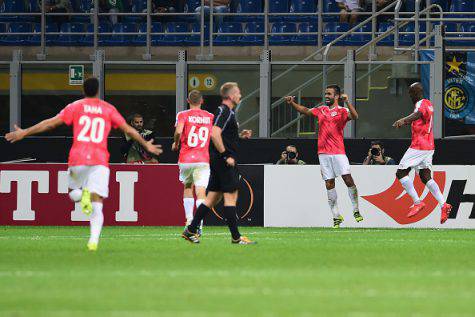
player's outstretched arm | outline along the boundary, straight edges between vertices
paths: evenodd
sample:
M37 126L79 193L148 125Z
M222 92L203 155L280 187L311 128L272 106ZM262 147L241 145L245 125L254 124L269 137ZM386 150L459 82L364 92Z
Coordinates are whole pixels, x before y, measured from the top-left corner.
M44 120L33 126L26 129L22 129L15 125L14 124L15 131L10 132L5 135L6 140L12 143L19 141L28 136L37 134L54 129L64 123L62 119L57 116Z
M180 145L180 141L182 133L183 133L184 125L183 123L178 123L175 130L174 137L174 141L172 145L172 151L178 151Z
M295 102L295 96L286 96L285 99L286 103L290 105L297 111L302 114L308 116L314 116L310 109Z
M410 124L414 121L419 119L423 115L418 111L417 111L408 116L407 116L396 121L393 125L393 127L398 128L402 127L402 126Z
M223 157L226 161L226 163L230 166L235 166L235 160L233 157L229 156L224 145L221 134L222 133L222 129L221 128L217 126L213 126L212 128L211 139L214 145L217 150Z
M359 116L354 106L350 103L348 95L342 93L341 98L347 107L350 113L350 114L349 118L352 120L356 120L360 117Z
M161 145L154 145L153 143L153 139L149 140L151 141L146 141L135 129L128 124L124 123L118 127L120 129L129 136L136 141L148 152L158 156L159 155L163 153L163 150L161 149Z

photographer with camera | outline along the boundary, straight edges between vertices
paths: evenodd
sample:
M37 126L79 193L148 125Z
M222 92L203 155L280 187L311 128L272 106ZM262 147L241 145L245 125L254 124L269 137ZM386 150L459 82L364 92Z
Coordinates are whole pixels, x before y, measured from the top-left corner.
M368 156L364 159L363 165L396 165L396 163L394 159L388 156L385 156L385 151L383 143L380 141L372 141L371 146L368 152Z
M296 146L292 145L287 145L286 150L281 153L281 158L275 163L278 165L305 165L306 163L298 158L298 152Z
M121 149L123 155L126 163L139 164L154 164L158 163L158 157L155 156L149 153L138 143L134 140L128 135L124 133ZM136 113L129 117L128 122L144 139L148 141L153 139L153 131L144 128L144 120L141 114Z

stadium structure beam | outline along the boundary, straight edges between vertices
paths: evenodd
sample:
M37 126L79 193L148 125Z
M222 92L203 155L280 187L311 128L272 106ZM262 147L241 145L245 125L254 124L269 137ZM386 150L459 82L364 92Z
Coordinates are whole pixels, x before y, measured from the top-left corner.
M13 53L12 61L10 64L10 87L9 91L10 95L10 130L13 131L14 129L14 125L17 124L21 126L21 105L22 83L22 73L21 68L22 54L22 50L14 50Z
M347 50L347 57L345 62L344 73L344 93L348 95L350 103L355 104L356 98L355 96L356 92L356 78L355 55L355 50ZM346 124L344 131L345 138L355 138L356 134L356 128L355 121L351 120Z
M176 64L176 113L177 113L186 109L186 96L188 87L187 86L188 82L187 77L188 70L187 59L187 53L184 49L178 52L178 60Z
M445 62L444 53L445 49L444 36L444 30L441 25L436 25L435 30L434 62L430 66L430 98L434 107L434 119L433 128L434 138L438 139L443 138L443 122L444 118L443 109L444 80L444 66Z
M270 125L271 93L271 50L264 50L262 54L260 66L260 80L259 103L259 137L264 138L270 137Z
M104 67L105 51L101 50L98 50L94 52L93 72L93 76L97 78L99 81L99 97L104 100L104 83L105 79L104 72Z

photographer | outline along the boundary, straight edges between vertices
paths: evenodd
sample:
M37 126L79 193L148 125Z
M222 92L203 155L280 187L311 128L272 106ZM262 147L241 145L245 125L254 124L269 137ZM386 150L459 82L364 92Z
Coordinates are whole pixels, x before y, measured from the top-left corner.
M296 146L292 145L287 145L286 150L282 152L281 157L276 163L278 165L305 165L306 163L298 158L298 152Z
M146 151L142 146L132 139L129 135L125 134L123 139L123 143L121 147L121 151L124 156L126 163L149 164L158 163L157 158ZM144 129L144 122L142 114L135 114L130 117L128 121L131 126L136 129L143 138L148 141L153 139L153 131Z
M385 150L382 142L380 141L372 141L371 143L371 147L368 152L368 156L364 159L363 165L396 165L396 163L394 159L388 156L385 156Z

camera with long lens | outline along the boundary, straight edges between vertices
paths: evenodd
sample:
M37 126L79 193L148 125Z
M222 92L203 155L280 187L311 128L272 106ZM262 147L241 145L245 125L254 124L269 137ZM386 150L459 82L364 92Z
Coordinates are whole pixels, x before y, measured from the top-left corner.
M295 159L297 157L297 153L292 151L287 151L285 152L286 156L286 159L287 161Z
M371 148L371 155L374 156L379 156L380 154L380 150L377 148Z

